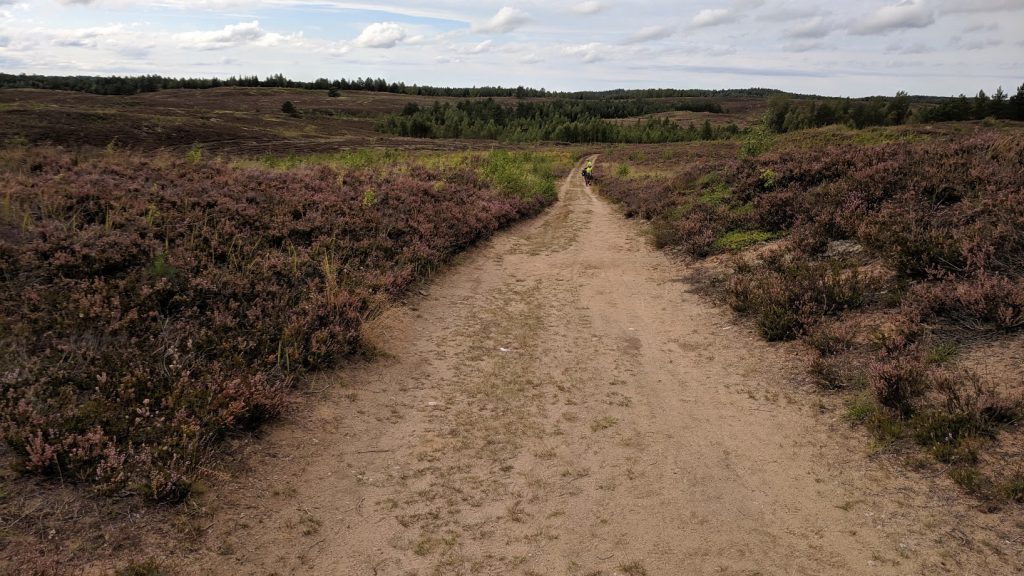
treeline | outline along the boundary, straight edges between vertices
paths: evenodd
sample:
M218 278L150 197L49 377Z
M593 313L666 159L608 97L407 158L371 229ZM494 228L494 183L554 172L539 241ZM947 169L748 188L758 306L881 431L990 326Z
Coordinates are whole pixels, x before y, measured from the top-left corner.
M920 104L912 108L911 104L921 102L922 98L909 96L906 92L900 91L893 97L874 97L863 99L834 99L805 101L797 101L784 94L776 94L770 99L764 122L771 131L786 132L835 124L844 124L858 129L873 126L886 126L899 125L909 122L932 122L978 120L992 117L1001 119L1024 120L1024 84L1022 84L1011 98L999 87L990 98L982 89L973 99L962 95L932 104Z
M413 103L408 104L401 114L387 117L378 125L381 131L408 137L441 138L492 139L517 142L552 141L579 143L603 142L614 143L655 143L677 141L707 140L727 138L739 132L736 124L714 127L707 120L701 128L693 126L683 127L666 118L641 120L626 124L614 124L604 119L633 117L673 109L688 103L667 105L640 100L628 101L575 101L563 99L541 102L520 102L514 107L503 106L489 98L485 100L465 101L455 104L435 102L431 107L420 107Z
M106 95L126 95L170 89L206 89L222 87L277 87L316 90L350 90L394 93L412 95L470 97L543 97L552 94L544 89L491 87L451 88L411 85L399 82L388 82L382 78L331 79L319 78L311 82L291 80L280 73L261 79L257 76L232 76L226 79L215 78L178 78L155 75L131 76L55 76L16 74L0 74L0 88L30 88L75 91Z
M479 87L461 88L408 85L402 82L389 82L382 78L331 79L319 78L311 82L295 81L278 74L261 79L257 76L232 76L226 79L212 78L178 78L156 75L128 76L58 76L15 74L0 74L0 88L34 88L85 92L104 95L126 95L170 89L205 89L223 87L280 87L335 91L346 90L365 91L440 97L501 97L534 98L555 96L583 100L601 99L630 100L639 98L720 97L764 97L780 91L760 88L728 90L656 89L566 92L557 92L520 86L514 87Z
M766 127L775 132L787 132L836 124L844 124L858 129L870 126L897 125L906 123L911 111L909 94L901 91L894 98L876 97L855 100L845 99L804 101L797 102L787 97L779 95L771 97L765 116Z
M936 106L919 109L916 117L923 122L978 120L992 117L1002 119L1020 120L1024 121L1024 83L1017 90L1016 94L1009 98L1000 85L990 98L982 89L974 98L969 98L962 94Z
M727 89L717 90L695 89L617 89L605 91L582 91L567 93L556 93L557 95L573 99L626 99L649 98L678 98L682 97L699 98L748 97L763 98L778 94L785 94L780 90L763 88L749 88L745 89Z

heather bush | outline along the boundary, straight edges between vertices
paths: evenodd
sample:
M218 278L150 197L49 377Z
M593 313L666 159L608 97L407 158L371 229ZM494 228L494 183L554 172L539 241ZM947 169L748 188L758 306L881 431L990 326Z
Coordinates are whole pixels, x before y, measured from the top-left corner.
M1018 331L1024 327L1024 142L1020 129L979 129L972 127L934 135L920 131L863 133L803 132L800 137L776 136L769 150L751 139L737 157L736 150L682 150L683 163L671 171L673 157L661 157L656 168L638 157L628 179L611 174L603 181L601 192L622 204L627 215L648 218L657 247L679 248L696 257L743 248L763 239L783 238L774 248L739 255L723 294L734 311L749 317L765 340L785 340L800 337L817 353L809 368L816 383L824 390L864 390L850 410L850 419L868 427L880 448L907 446L910 438L950 467L955 480L974 493L990 493L992 482L978 468L992 464L980 461L978 452L999 428L1020 419L1020 405L994 394L974 376L958 368L954 357L958 346L970 346L977 333ZM998 488L1010 499L1019 498L1020 490L1009 485Z
M833 315L846 310L858 308L865 302L866 286L856 269L847 269L833 262L812 259L799 252L780 252L770 255L755 265L740 265L728 283L729 303L735 311L753 315L761 333L767 340L784 340L794 338L816 322L820 316Z
M826 322L816 326L807 334L805 339L822 357L838 355L853 348L855 335L853 330L849 325L835 322Z
M521 217L535 214L554 199L544 171L527 173L526 180L499 191L471 164L442 173L419 166L347 171L311 166L283 172L180 159L141 158L128 155L81 158L60 150L34 149L4 161L0 199L0 435L18 453L22 469L87 482L107 491L127 490L163 500L185 496L204 458L219 438L230 431L251 428L281 412L289 386L305 372L326 367L357 347L361 323L392 298L457 252Z
M1000 330L1014 330L1024 327L1024 277L1012 277L986 272L979 272L967 278L951 278L944 281L916 285L911 291L908 306L914 306L930 316L939 316L948 318L964 327L977 331Z
M879 404L891 411L901 419L907 418L914 412L916 403L927 387L927 375L919 360L910 354L881 359L869 367L869 384Z

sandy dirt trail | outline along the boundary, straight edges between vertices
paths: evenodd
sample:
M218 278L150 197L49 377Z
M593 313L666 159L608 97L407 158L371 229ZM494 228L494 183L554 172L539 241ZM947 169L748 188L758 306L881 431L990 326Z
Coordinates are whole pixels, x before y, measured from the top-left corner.
M639 228L583 186L575 169L563 185L561 201L543 216L503 234L465 256L415 301L395 308L368 326L368 337L383 356L335 374L251 450L247 472L215 482L205 501L214 511L206 536L192 552L176 552L178 569L187 574L429 575L434 574L610 575L785 574L1018 574L1024 572L1020 541L1003 516L980 514L970 500L958 498L943 475L927 479L868 456L865 439L789 380L799 371L784 348L767 344L689 291L685 267L648 246Z

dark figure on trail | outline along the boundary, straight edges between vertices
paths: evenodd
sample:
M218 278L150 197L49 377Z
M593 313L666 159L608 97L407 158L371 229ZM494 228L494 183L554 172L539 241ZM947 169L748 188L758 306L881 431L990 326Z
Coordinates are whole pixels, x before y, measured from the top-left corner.
M582 173L586 186L591 185L594 179L593 172L593 160L588 160L587 164L582 171Z

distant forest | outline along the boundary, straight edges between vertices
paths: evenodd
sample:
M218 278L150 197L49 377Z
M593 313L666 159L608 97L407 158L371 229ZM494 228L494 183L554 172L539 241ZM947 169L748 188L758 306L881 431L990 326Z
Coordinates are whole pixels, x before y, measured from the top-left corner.
M674 110L684 110L718 113L722 109L717 103L697 101L670 103L642 100L587 100L557 99L539 102L520 102L513 107L504 106L489 98L484 100L467 100L455 104L435 102L433 106L422 108L414 103L407 104L402 114L389 116L380 123L379 130L409 137L489 139L525 142L538 141L636 143L656 143L674 141L710 140L730 137L740 132L735 124L713 127L707 120L699 130L696 126L683 127L666 118L640 120L640 116ZM616 124L604 121L611 118L636 118L628 123Z
M948 98L910 95L901 91L892 97L840 98L792 94L765 88L728 90L658 89L558 92L522 87L491 87L449 88L390 82L382 78L334 79L320 78L312 82L293 81L278 73L262 79L255 75L226 78L175 78L156 75L136 76L57 76L0 74L0 88L31 88L76 91L105 95L126 95L170 89L205 89L221 87L277 87L327 91L328 96L338 96L342 90L368 91L423 96L476 98L452 104L435 102L430 108L409 104L402 113L388 116L378 124L381 131L405 136L435 138L497 139L511 141L537 141L643 143L730 138L742 131L734 124L713 127L707 120L701 127L679 125L666 118L651 118L651 114L680 110L716 113L724 112L715 98L734 97L765 98L769 101L762 125L772 132L787 132L836 124L858 128L899 125L910 122L931 122L994 119L1024 120L1024 83L1011 97L999 86L990 97L983 90L970 98L964 95ZM500 104L491 99L502 97L519 99L514 105ZM604 120L627 118L632 121L615 123ZM671 98L689 98L693 100L666 102Z
M893 98L877 97L862 99L826 99L807 101L797 101L782 95L772 95L765 121L767 128L776 132L786 132L835 124L843 124L858 128L885 125L899 125L908 122L932 122L978 120L989 118L1017 120L1024 120L1024 84L1022 84L1011 98L999 87L990 98L982 89L973 99L963 95L941 101L935 104L910 107L914 98L903 92L899 92Z
M605 91L558 92L524 87L482 87L460 88L423 86L389 82L382 78L334 79L320 78L311 82L294 81L278 74L261 79L257 76L233 76L226 79L212 78L176 78L157 75L131 76L55 76L0 73L0 88L29 88L74 91L105 95L126 95L170 89L206 89L222 87L276 87L334 91L347 90L381 92L411 95L447 97L513 97L524 98L557 97L586 100L593 99L621 99L683 97L766 97L781 91L761 88L716 90L684 89L620 89Z

